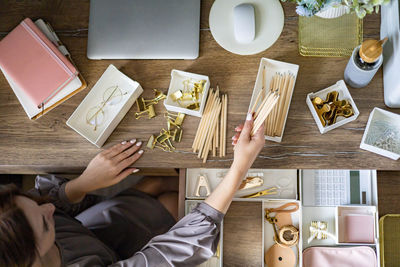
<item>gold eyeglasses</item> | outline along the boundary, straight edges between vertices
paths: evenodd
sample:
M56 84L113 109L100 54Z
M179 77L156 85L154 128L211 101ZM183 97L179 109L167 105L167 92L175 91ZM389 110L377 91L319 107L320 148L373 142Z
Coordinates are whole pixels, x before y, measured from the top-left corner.
M119 104L123 98L123 96L127 94L127 92L122 92L122 91L117 84L116 86L112 86L108 88L104 91L103 97L103 101L97 106L95 106L89 109L86 115L86 122L90 125L94 126L94 131L96 131L98 126L102 124L104 122L105 114L105 109L107 105L113 106Z

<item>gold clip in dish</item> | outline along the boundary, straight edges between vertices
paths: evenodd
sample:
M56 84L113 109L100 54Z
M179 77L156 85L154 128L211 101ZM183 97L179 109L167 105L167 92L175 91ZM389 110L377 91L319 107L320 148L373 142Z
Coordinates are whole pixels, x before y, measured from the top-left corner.
M193 110L198 110L199 108L199 103L197 102L192 104L191 104L185 107L188 109Z
M172 94L171 93L171 97L173 101L177 101L181 99L183 96L183 92L180 90L177 91Z

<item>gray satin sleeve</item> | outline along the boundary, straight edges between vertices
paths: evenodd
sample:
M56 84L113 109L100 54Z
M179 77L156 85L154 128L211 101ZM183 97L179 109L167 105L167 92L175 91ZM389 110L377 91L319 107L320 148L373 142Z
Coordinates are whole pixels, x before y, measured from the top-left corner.
M81 212L94 205L106 199L106 197L99 196L88 194L85 197L81 202L73 204L69 202L69 200L65 192L65 186L69 180L65 178L60 177L53 175L38 175L35 180L35 188L29 191L30 194L40 196L46 196L50 197L50 202L54 204L58 208L62 210L66 213L72 217L74 217Z
M218 244L220 232L220 225L223 218L224 214L205 203L201 203L190 213L179 221L165 234L157 236L150 240L148 244L140 251L136 253L130 258L115 263L109 266L116 267L144 266L148 267L159 266L195 266L200 264L214 255Z

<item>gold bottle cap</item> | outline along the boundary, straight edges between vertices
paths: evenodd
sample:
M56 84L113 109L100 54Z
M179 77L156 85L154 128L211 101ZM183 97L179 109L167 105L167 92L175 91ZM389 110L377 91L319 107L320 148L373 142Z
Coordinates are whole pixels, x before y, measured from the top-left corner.
M368 63L372 63L374 62L381 56L383 48L384 43L388 40L387 36L385 39L379 40L367 40L363 42L360 48L359 53L360 56L364 61Z

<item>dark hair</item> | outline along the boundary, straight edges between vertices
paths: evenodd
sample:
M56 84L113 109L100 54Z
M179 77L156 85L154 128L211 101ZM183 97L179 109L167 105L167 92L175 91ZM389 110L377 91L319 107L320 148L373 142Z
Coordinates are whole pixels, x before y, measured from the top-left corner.
M24 196L30 198L30 196L23 193L13 184L7 185L0 185L0 266L31 266L34 262L38 254L33 230L24 213L21 208L16 205L15 200L15 196Z

